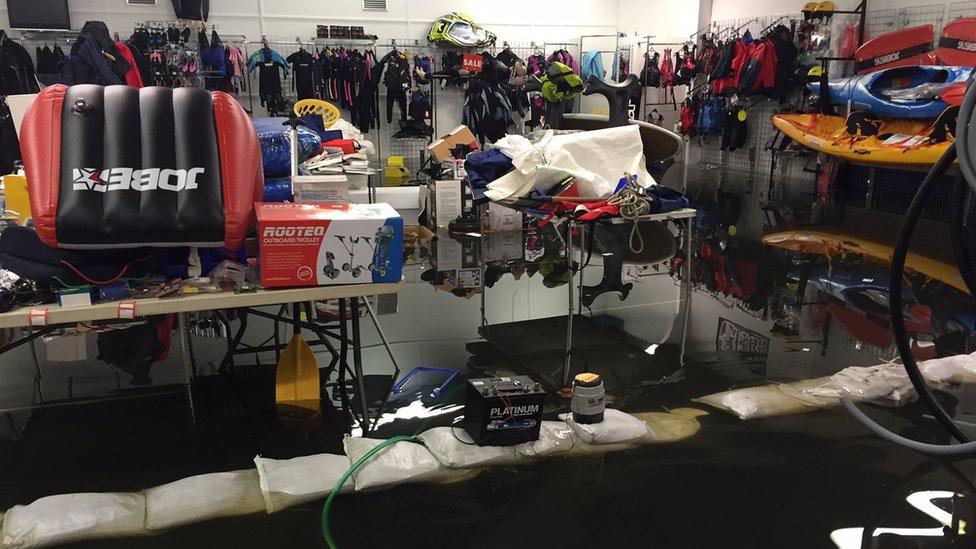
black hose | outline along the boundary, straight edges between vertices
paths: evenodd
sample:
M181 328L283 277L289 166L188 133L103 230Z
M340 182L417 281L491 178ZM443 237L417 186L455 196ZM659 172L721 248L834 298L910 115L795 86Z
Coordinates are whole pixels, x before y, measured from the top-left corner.
M894 249L891 264L891 278L889 286L889 299L892 329L906 373L919 395L920 399L933 415L938 423L963 445L936 445L917 442L900 436L885 429L866 416L848 399L842 400L844 407L864 426L887 440L924 453L957 457L976 453L976 442L972 442L938 403L927 386L913 355L904 320L902 297L905 263L912 235L924 208L937 184L956 159L956 146L954 142L925 176L908 209ZM972 95L976 88L970 87L966 96Z
M951 242L958 269L963 280L972 295L976 295L976 274L973 270L973 254L971 249L976 243L972 242L967 243L966 234L968 230L970 211L970 205L973 195L963 177L959 176L954 180L949 192L950 216L949 223Z

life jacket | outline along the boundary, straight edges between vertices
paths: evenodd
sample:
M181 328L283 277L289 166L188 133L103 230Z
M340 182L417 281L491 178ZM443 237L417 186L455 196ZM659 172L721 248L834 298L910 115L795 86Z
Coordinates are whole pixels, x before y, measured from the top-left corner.
M696 127L695 120L695 114L690 102L687 98L682 104L680 115L680 130L682 134L692 136L695 134Z
M661 72L658 66L659 54L655 53L649 58L645 53L645 65L641 75L640 82L643 87L660 87L661 83Z
M938 64L938 58L933 50L934 30L932 25L928 24L899 30L884 34L868 41L859 47L855 53L855 68L858 74L865 74L887 68Z
M662 58L660 66L661 80L661 87L674 87L674 66L671 57L671 49L665 49Z
M724 97L713 97L704 102L699 110L697 122L696 126L699 133L705 135L717 135L722 133L723 124L725 113L725 107L726 103Z

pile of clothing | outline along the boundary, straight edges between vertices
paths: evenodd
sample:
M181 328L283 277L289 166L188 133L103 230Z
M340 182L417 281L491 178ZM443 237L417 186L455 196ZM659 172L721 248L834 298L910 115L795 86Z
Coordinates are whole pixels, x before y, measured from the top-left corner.
M141 82L141 75L129 48L113 39L106 24L100 21L88 21L83 26L79 36L68 54L64 59L62 69L62 82L68 85L85 84L111 85Z

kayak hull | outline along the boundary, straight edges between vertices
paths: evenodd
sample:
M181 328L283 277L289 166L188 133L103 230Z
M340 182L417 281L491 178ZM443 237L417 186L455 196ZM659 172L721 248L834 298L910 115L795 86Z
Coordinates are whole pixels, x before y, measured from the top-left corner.
M878 135L854 141L847 133L844 117L813 114L798 114L796 115L773 115L772 120L775 127L799 143L816 151L855 162L883 166L930 166L940 158L949 145L948 141L906 147L898 144L885 144L886 139L878 138L888 135L898 135L907 137L928 136L932 131L932 126L927 121L905 120L889 120L881 122Z
M850 102L852 110L866 110L880 117L922 119L926 118L935 119L949 106L942 98L936 98L900 101L890 99L884 95L883 90L894 88L902 89L929 83L947 84L960 83L964 85L972 71L972 67L960 66L941 66L935 65L892 68L866 74L832 80L827 84L832 102L842 104ZM808 84L808 89L814 94L819 95L821 86L819 82Z

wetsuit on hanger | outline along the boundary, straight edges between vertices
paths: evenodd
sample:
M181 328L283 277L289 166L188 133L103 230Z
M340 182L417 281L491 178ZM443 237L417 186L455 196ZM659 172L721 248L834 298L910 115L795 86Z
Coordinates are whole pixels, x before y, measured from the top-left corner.
M382 80L387 89L386 115L388 123L392 123L393 117L393 103L397 103L400 110L400 120L407 120L407 92L411 86L410 67L409 61L398 51L394 50L386 55L380 62L381 71L384 75Z
M312 54L304 49L300 50L288 56L285 60L291 64L292 70L294 74L292 84L294 89L297 93L298 100L316 98L314 74L316 72L314 66L316 62Z

